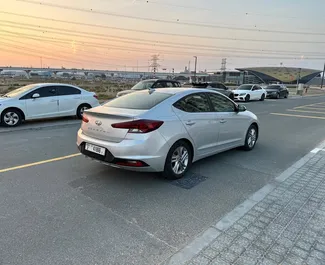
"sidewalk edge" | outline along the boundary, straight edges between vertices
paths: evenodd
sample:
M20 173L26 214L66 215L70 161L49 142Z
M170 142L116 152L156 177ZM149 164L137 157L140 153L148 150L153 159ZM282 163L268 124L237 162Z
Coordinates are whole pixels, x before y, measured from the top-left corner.
M189 244L181 249L164 262L161 263L164 265L184 265L192 259L198 254L213 241L224 231L228 229L228 228L242 217L251 209L258 203L264 199L268 194L276 188L278 184L284 181L293 174L304 165L313 157L320 151L325 148L325 141L322 141L312 150L299 160L297 161L282 173L274 179L274 181L266 185L253 194L246 200L216 222L216 225L210 227L198 236Z

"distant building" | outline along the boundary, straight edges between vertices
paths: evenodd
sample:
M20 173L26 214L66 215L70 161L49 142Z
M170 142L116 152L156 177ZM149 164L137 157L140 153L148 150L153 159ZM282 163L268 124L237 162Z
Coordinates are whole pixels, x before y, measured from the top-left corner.
M219 82L232 84L239 85L245 83L261 83L261 80L259 79L254 75L248 73L241 72L237 70L218 70L218 71L211 73L210 72L208 78L207 76L207 81L215 82Z
M302 68L287 67L281 66L283 67L265 67L243 68L236 69L246 75L253 75L261 81L259 82L268 83L274 83L293 84L300 83L305 84L309 82L316 77L320 75L322 71L318 70Z

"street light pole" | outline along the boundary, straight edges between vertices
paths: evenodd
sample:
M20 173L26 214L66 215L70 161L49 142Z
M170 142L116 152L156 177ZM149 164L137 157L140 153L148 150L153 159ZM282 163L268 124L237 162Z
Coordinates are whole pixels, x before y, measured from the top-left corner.
M323 87L324 82L325 70L325 64L324 62L324 66L323 73L321 83L321 90Z
M194 56L195 60L195 64L194 77L196 83L197 80L196 79L197 65L197 56Z

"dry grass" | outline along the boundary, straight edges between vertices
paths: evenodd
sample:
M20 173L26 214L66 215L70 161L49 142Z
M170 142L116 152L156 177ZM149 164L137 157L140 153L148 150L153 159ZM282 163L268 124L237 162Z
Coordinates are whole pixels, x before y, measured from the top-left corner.
M61 83L75 85L80 87L88 91L95 92L101 100L104 100L114 98L119 91L130 89L136 82L132 82L124 81L126 82L102 81L75 80L60 79L62 80L56 79L47 79L43 80L39 79L20 80L16 79L0 79L0 94L6 93L15 89L29 84L45 82L48 83Z

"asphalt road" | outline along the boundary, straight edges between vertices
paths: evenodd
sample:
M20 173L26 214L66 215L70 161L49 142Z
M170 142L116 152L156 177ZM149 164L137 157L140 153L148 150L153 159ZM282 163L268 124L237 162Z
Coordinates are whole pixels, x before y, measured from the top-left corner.
M106 265L129 264L150 265L159 264L201 232L232 209L307 153L325 138L325 96L247 103L247 108L257 114L261 122L260 140L252 152L234 150L197 162L187 177L181 182L172 182L162 179L159 174L133 173L110 168L80 156L64 157L78 152L75 143L79 122L74 120L38 122L9 131L0 127L0 264L30 265L45 264L101 264ZM62 157L57 161L44 161Z

